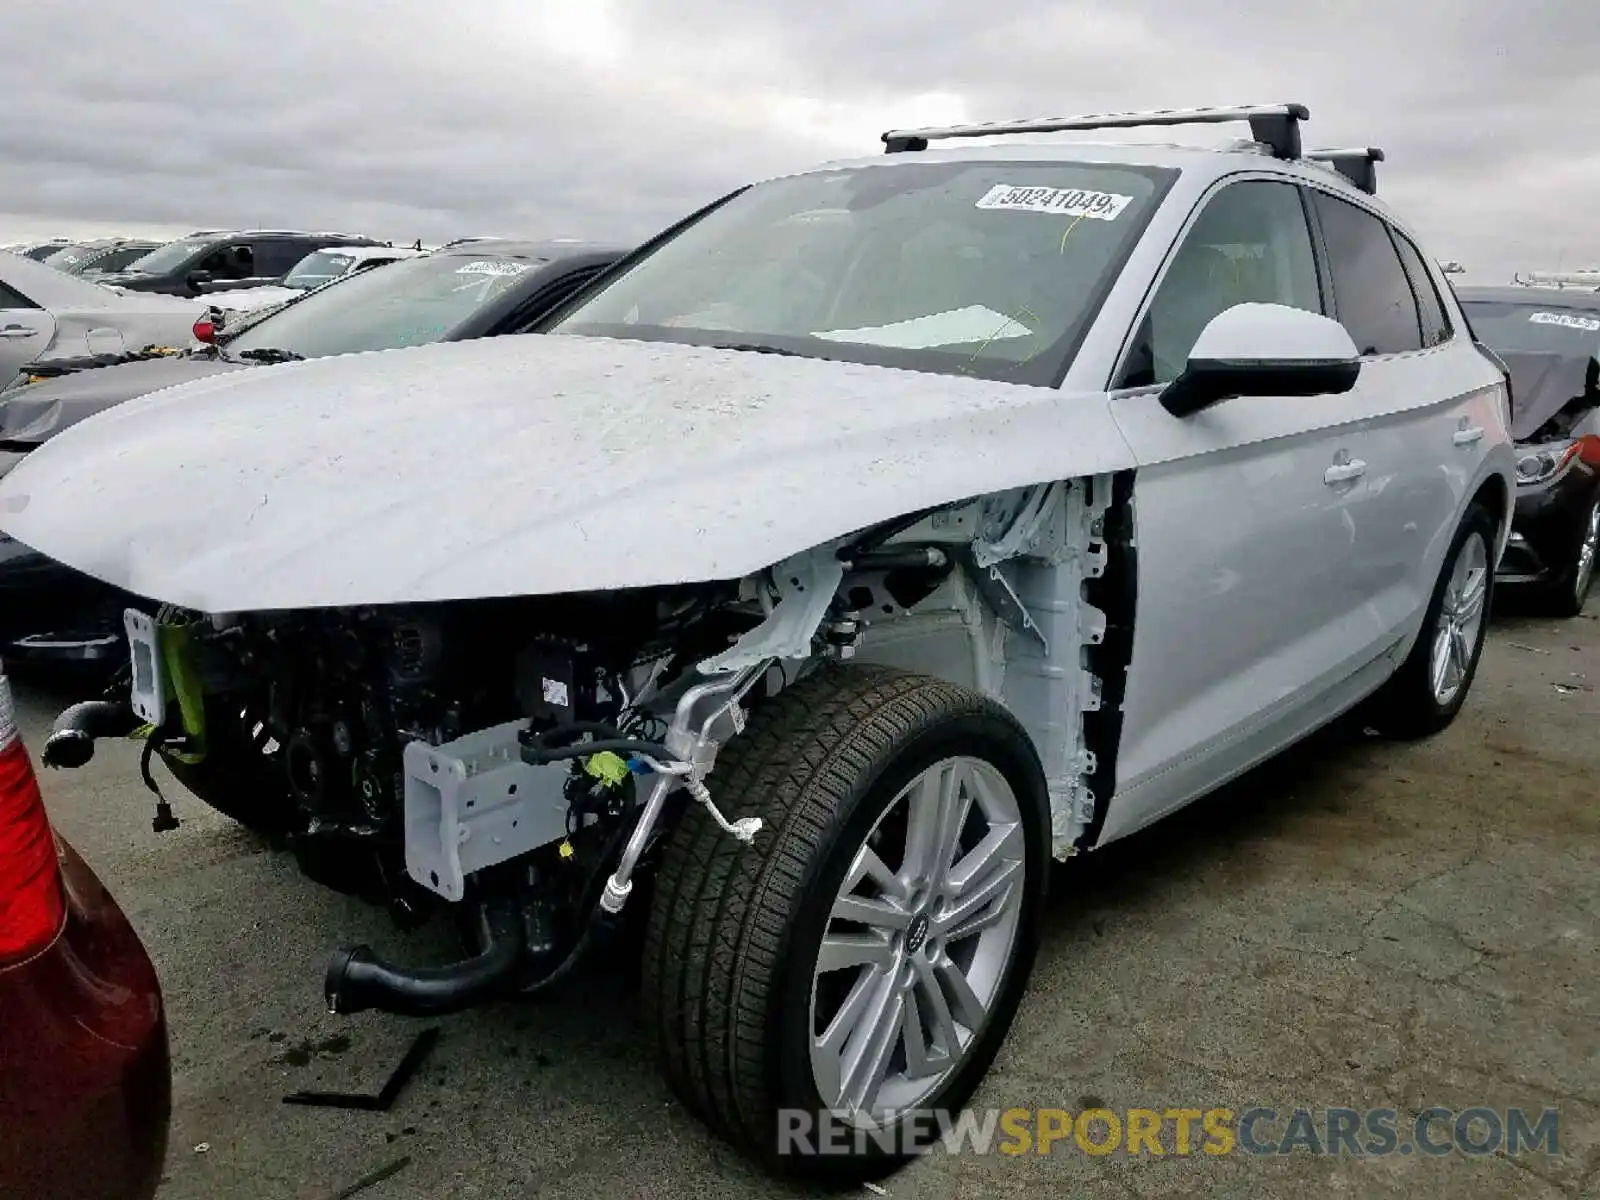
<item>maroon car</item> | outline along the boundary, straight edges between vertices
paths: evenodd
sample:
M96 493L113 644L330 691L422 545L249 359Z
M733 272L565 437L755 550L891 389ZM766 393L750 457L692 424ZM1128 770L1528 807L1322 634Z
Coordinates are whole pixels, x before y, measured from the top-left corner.
M18 731L9 683L0 669L0 1196L44 1200L149 1200L159 1183L168 1138L171 1080L165 1013L155 971L137 935L98 878L50 827L34 770Z

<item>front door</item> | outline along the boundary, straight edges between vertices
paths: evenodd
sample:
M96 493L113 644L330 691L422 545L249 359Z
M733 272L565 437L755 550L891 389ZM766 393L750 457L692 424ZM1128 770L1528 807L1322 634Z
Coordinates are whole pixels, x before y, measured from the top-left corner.
M1359 528L1373 493L1365 473L1369 449L1363 424L1340 396L1232 398L1186 418L1171 417L1159 404L1159 388L1180 374L1197 337L1211 317L1240 302L1271 302L1325 313L1323 291L1301 189L1283 182L1248 180L1224 185L1207 200L1173 255L1135 338L1112 407L1138 462L1134 493L1138 594L1134 638L1116 767L1117 783L1100 841L1130 833L1272 753L1319 719L1317 703L1357 669L1358 639L1349 624L1362 605L1350 578Z
M48 347L54 335L55 323L51 314L6 285L0 283L0 388L4 388L23 367L38 358Z

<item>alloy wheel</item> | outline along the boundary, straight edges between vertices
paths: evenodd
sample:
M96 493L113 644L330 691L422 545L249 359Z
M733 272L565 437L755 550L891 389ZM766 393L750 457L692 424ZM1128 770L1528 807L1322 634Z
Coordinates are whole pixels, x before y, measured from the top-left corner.
M1486 614L1484 610L1489 580L1488 549L1482 534L1474 532L1464 540L1459 548L1443 596L1433 633L1429 664L1429 679L1435 701L1441 706L1447 706L1456 698L1468 675Z
M831 910L813 973L811 1008L811 1062L814 1082L825 1106L858 1125L879 1126L927 1099L962 1063L983 1027L1014 957L1026 890L1026 841L1019 801L998 770L980 759L955 756L928 766L894 797L856 853Z

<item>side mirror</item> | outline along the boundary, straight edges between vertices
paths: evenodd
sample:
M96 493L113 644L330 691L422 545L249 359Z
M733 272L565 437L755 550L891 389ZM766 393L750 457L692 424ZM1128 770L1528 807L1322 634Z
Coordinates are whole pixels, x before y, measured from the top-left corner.
M1226 309L1207 324L1196 341L1182 374L1162 392L1159 400L1168 413L1185 418L1224 399L1242 396L1305 396L1348 393L1356 384L1360 370L1359 351L1342 325L1326 316L1280 304L1244 303Z
M201 291L212 282L213 276L211 272L202 270L196 270L188 273L186 277L186 285L192 291L197 293Z

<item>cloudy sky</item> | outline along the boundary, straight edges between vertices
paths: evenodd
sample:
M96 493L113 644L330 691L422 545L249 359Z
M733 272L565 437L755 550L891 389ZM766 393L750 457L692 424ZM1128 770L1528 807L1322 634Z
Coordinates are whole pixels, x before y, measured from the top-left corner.
M107 230L177 234L203 226L306 226L429 240L481 233L640 238L743 181L880 148L876 136L890 125L1213 104L1301 100L1312 108L1308 144L1384 146L1382 190L1422 232L1433 255L1465 261L1474 282L1507 278L1514 269L1600 266L1600 29L1591 0L1531 0L1518 7L1478 0L1032 0L813 0L780 4L767 0L152 0L58 0L0 4L9 118L0 127L0 240Z

